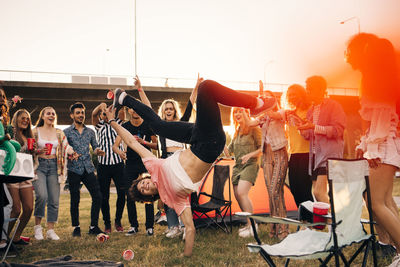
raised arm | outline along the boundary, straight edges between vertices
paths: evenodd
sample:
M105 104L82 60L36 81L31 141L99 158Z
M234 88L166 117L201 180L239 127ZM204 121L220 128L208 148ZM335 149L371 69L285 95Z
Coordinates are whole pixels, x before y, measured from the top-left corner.
M141 83L139 78L136 74L136 77L134 79L134 84L138 91L141 102L151 108L151 104L141 85Z
M96 126L99 122L99 114L101 111L106 109L107 107L107 106L104 102L102 103L101 103L97 106L96 106L92 112L92 125Z
M200 83L204 81L204 78L200 77L199 73L198 72L198 76L196 84L191 94L189 99L193 106L195 104L197 97L198 88L200 84Z
M114 143L112 147L113 152L117 154L124 160L126 160L127 159L126 152L119 149L120 144L122 140L120 136L117 136Z
M108 119L110 124L115 130L120 138L132 149L137 153L138 153L141 158L155 157L155 155L140 144L132 134L120 125L115 121L115 109L114 109L111 104L106 110L106 115Z

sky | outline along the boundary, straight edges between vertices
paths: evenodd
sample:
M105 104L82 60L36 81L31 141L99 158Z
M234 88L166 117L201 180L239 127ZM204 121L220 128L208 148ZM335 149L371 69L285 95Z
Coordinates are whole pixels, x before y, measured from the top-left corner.
M358 31L358 23L362 32L371 32L391 40L396 49L400 50L400 0L231 0L136 0L136 71L135 66L135 2L131 0L67 0L0 0L0 70L36 71L100 75L133 76L137 73L147 83L151 83L151 78L176 78L193 83L198 73L205 78L219 81L244 82L255 82L265 80L269 83L291 84L296 83L304 84L305 79L312 75L324 75L330 87L357 87L360 76L344 62L343 55L347 40ZM339 22L354 17L343 25Z

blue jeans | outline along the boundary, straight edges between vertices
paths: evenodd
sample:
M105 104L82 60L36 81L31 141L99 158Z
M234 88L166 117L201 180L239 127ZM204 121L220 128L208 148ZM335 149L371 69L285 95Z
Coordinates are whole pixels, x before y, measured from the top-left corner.
M47 159L39 158L39 165L36 171L38 179L32 182L35 190L35 203L34 216L42 218L45 216L45 207L47 203L47 222L57 222L58 216L59 203L60 191L60 185L58 181L57 166L57 159Z
M178 216L175 211L175 210L169 207L164 203L164 208L166 215L168 227L169 229L173 227L175 227L179 225L179 221Z

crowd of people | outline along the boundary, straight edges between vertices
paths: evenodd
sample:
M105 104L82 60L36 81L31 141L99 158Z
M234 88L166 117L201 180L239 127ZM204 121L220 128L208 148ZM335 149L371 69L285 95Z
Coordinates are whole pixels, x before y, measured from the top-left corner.
M256 179L260 166L263 170L271 216L286 217L284 187L287 174L296 205L308 200L328 203L326 162L328 158L343 158L345 125L346 115L341 105L327 96L327 82L321 75L306 78L305 87L296 83L287 88L284 99L277 99L274 93L263 90L263 84L260 80L260 95L256 97L235 91L216 82L199 77L182 116L178 103L171 98L164 101L156 114L137 76L134 81L141 100L135 99L118 87L113 93L113 104L109 106L102 102L93 110L91 118L95 131L85 125L85 105L77 101L70 108L71 126L63 130L58 129L56 111L51 107L43 107L33 128L29 112L24 109L17 110L10 121L5 90L0 89L0 101L2 112L2 122L10 136L21 144L21 153L33 154L35 179L1 186L9 199L9 204L4 207L5 216L21 219L12 242L18 245L26 245L30 243L22 234L34 211L34 236L36 240L44 240L42 221L47 206L46 239L59 240L55 227L58 217L60 185L67 177L69 187L71 220L74 238L82 235L79 219L80 183L84 184L92 197L91 218L88 234L111 233L112 229L109 200L111 179L115 184L117 195L114 231L125 232L121 220L126 202L130 226L124 234L130 236L140 232L135 202L145 202L146 234L150 236L154 233L154 202L158 200L158 208L165 211L168 225L164 235L170 238L185 236L184 256L191 256L195 237L195 231L189 199L191 193L198 190L200 182L222 152L235 158L232 177L234 195L242 211L253 212L253 204L248 194ZM400 82L393 45L387 40L368 33L360 33L349 40L345 58L348 63L362 74L360 91L361 117L367 123L356 154L358 158L366 157L369 163L373 213L382 250L395 256L393 266L400 261L400 221L392 193L394 176L400 165L399 102ZM226 136L223 129L218 104L232 107L231 120L235 130L230 144L226 144ZM289 233L288 225L273 224L269 226L269 237L283 240ZM249 221L237 232L241 238L253 235ZM90 148L98 158L97 171L92 161ZM104 222L104 231L99 228L99 214L101 210ZM28 148L28 141L31 137L35 140L33 148ZM4 237L0 244L0 251L6 246ZM11 231L14 223L9 223L6 230ZM154 150L159 150L160 159L155 156Z

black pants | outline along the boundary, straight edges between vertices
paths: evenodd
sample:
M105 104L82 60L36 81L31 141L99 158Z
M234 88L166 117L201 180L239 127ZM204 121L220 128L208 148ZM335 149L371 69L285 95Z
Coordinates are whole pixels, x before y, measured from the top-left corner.
M248 108L255 108L257 104L257 99L253 96L237 92L222 85L214 81L206 80L199 85L197 99L197 105L196 122L192 123L180 121L167 121L163 120L150 108L132 97L128 96L124 98L123 105L127 106L135 110L150 126L154 133L169 139L184 143L191 144L190 150L201 160L208 163L212 163L221 153L225 144L225 134L223 130L218 103L229 106L234 106Z
M294 153L296 154L291 154L288 167L289 171L289 177L290 189L294 197L297 207L301 203L309 200L313 201L313 199L311 191L312 187L312 183L311 178L308 173L308 167L309 153Z
M70 209L72 224L72 226L79 226L79 214L80 192L80 182L82 181L85 186L89 192L91 196L92 200L91 211L91 226L97 226L101 204L102 198L100 190L99 184L93 172L89 173L85 172L81 175L75 173L71 171L68 171L68 175L70 195L71 198L70 203Z
M131 227L137 227L139 226L137 218L137 213L135 201L130 197L129 198L128 192L129 188L133 181L137 179L140 174L147 172L143 164L130 164L128 161L124 169L124 184L125 192L127 196L127 204L128 216ZM154 207L153 203L148 203L150 204L145 204L145 210L146 220L145 224L146 228L153 228L154 224Z
M101 211L103 216L104 223L107 229L111 226L110 213L110 207L109 203L110 189L111 179L113 179L116 188L117 194L115 222L121 225L121 220L125 203L125 193L123 189L123 173L124 165L122 162L114 165L108 165L98 164L97 171L99 185L102 196L102 200Z

